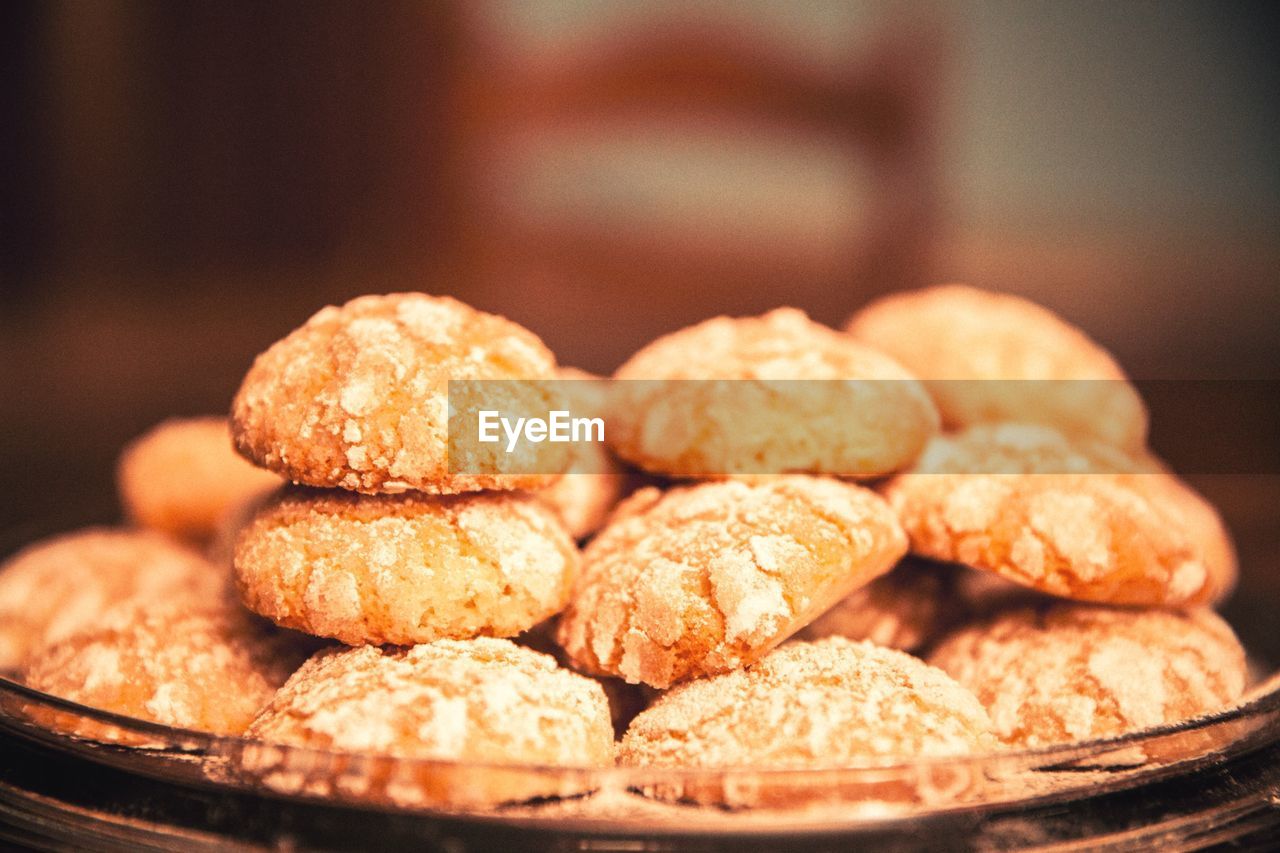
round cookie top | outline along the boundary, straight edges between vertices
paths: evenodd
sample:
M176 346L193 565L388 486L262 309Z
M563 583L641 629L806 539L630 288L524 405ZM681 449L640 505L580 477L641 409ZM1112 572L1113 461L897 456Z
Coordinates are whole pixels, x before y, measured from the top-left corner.
M259 509L237 538L234 560L236 576L243 601L252 610L284 626L351 644L378 643L408 644L481 635L514 636L557 612L566 602L580 554L553 511L529 494L512 492L478 493L454 496L368 495L294 487L283 490Z
M910 537L913 554L994 572L1009 580L1060 597L1104 603L1179 607L1214 600L1234 585L1235 567L1228 536L1211 507L1175 477L1097 443L1069 439L1049 427L1021 424L982 425L935 439L912 471L895 477L883 489Z
M241 734L316 645L307 638L277 629L237 607L217 604L200 607L170 606L117 608L97 625L35 652L23 678L30 687L88 706L166 725L226 735Z
M1228 625L1207 609L1186 612L1116 609L1059 602L1010 609L957 631L942 641L928 659L974 692L989 711L997 735L1008 744L1029 747L1102 738L1171 723L1221 709L1241 696L1246 681L1245 653Z
M947 427L958 428L981 422L1009 420L1050 424L1071 435L1081 435L1135 451L1145 444L1148 416L1140 398L1114 359L1088 336L1047 309L1020 297L953 284L885 296L853 314L846 328L855 337L893 356L922 380L950 380L927 383Z
M340 307L328 306L256 358L232 404L232 428L237 448L245 457L298 483L370 493L394 493L412 489L432 493L453 493L483 489L538 488L554 478L545 474L496 474L478 464L465 473L451 473L448 462L448 380L551 379L555 365L554 357L533 333L502 317L481 312L451 298L403 293L359 297ZM545 390L531 382L519 392L530 396L515 408L547 411L556 407ZM551 457L564 451L559 445L541 444L532 452L548 454L548 467L532 464L523 470L557 470Z
M108 609L134 599L158 605L176 601L194 602L227 595L228 575L218 570L197 553L156 532L103 528L91 528L52 537L28 546L0 566L0 669L18 669L33 650L95 624Z
M855 590L796 634L795 639L811 641L833 636L869 641L878 645L910 652L927 645L958 619L965 609L955 590L955 568L907 557L890 572Z
M756 318L717 317L659 338L642 349L616 371L615 380L652 380L616 383L611 390L610 443L622 457L648 470L679 477L805 472L865 478L891 473L912 461L938 427L938 415L922 386L893 359L813 321L798 309L781 308ZM699 382L682 380L755 380L751 382Z
M130 443L121 454L117 466L117 482L122 504L129 518L140 525L200 543L213 537L220 521L229 510L249 497L280 485L280 477L248 463L234 451L227 418L211 417L169 419L157 425Z
M362 647L321 650L299 669L250 727L247 735L263 740L306 747L404 757L537 766L601 766L613 763L613 735L608 706L600 686L590 679L558 667L552 658L501 639L480 638L466 641L443 640L407 648Z
M576 665L588 672L618 676L660 688L687 678L733 669L756 660L856 588L889 570L906 549L906 540L890 508L872 491L830 479L795 475L708 483L663 492L644 488L620 505L610 522L585 549L582 571L559 625L558 639Z
M668 692L635 718L619 744L619 759L624 764L672 767L830 768L863 764L879 759L958 756L982 750L992 743L988 716L974 695L941 671L908 654L870 644L833 637L813 643L789 643L749 667L681 685Z

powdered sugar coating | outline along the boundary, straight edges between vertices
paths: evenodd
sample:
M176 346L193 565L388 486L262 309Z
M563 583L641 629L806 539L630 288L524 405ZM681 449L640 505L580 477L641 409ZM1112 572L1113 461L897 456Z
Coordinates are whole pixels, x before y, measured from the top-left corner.
M120 607L105 615L99 625L36 652L23 678L33 688L89 706L161 724L220 734L241 734L289 676L315 648L309 638L279 630L239 608L219 603L202 606Z
M1008 744L1029 747L1108 737L1183 720L1222 708L1242 695L1246 674L1245 653L1227 624L1207 609L1187 612L1115 609L1059 602L1011 609L955 632L943 641L928 659L974 691L989 711L997 735Z
M31 652L95 624L108 609L132 600L161 604L174 601L202 601L227 595L228 573L218 570L197 553L159 533L107 528L91 528L42 540L22 550L0 566L0 668L15 669L22 666Z
M1078 435L1135 451L1145 444L1148 417L1142 401L1120 367L1102 347L1049 310L1017 296L984 291L965 285L951 284L887 296L864 307L850 318L846 328L853 336L893 356L922 380L960 380L927 383L947 427L957 428L992 421L1023 421L1049 424L1070 435Z
M855 590L795 635L795 639L810 641L835 636L856 640L867 640L878 645L909 652L921 648L942 634L964 611L955 591L955 570L951 567L908 557L890 572Z
M726 671L753 662L854 589L887 571L905 551L906 539L887 505L871 491L830 479L794 475L756 480L707 483L660 493L655 489L642 489L621 505L605 529L586 547L581 575L559 624L558 639L576 665L586 670L660 687L694 676Z
M296 487L284 491L262 508L238 536L234 560L238 586L246 606L282 625L351 644L376 643L408 644L481 635L513 636L555 613L564 605L580 559L576 548L553 511L524 493L485 493L443 497L415 494L371 496Z
M1094 443L1071 440L1047 427L1020 424L981 425L935 440L912 471L894 478L883 489L911 538L912 553L998 573L1010 580L1059 597L1115 604L1179 606L1212 600L1233 584L1235 569L1224 527L1209 524L1218 517L1203 500L1173 476Z
M885 757L902 758L963 755L986 748L991 741L988 716L973 695L942 672L909 655L869 643L833 637L813 643L788 643L749 667L677 686L636 717L619 745L619 759L624 764L672 767L824 768L850 766Z
M117 467L117 480L120 497L126 513L137 524L202 544L215 534L219 522L229 509L249 497L280 485L279 477L250 464L235 453L226 417L173 418L160 423L129 444L121 454Z
M232 422L236 445L244 456L294 481L320 487L337 487L367 493L396 493L410 489L443 494L486 489L539 488L555 478L546 474L490 474L481 463L455 466L469 473L450 473L448 453L448 380L549 379L553 374L555 359L535 335L503 317L483 313L451 298L405 293L359 297L340 307L328 306L256 358L232 405ZM515 407L526 412L555 408L535 382L521 389L532 398ZM548 455L545 464L530 463L526 471L554 471L563 447L544 443L529 452Z
M745 473L807 472L864 478L887 474L910 463L937 429L939 418L922 386L894 360L808 318L798 309L781 308L756 318L717 317L659 338L642 349L615 372L615 380L660 380L617 383L612 390L609 441L621 457L647 470L672 476L702 478ZM754 383L683 382L679 380L761 380ZM793 382L787 380L856 380Z
M285 685L249 729L248 736L276 743L411 758L430 758L484 763L556 766L601 766L613 763L613 736L607 703L598 683L558 667L552 658L500 639L479 638L466 641L443 640L407 648L364 647L323 650L310 659Z

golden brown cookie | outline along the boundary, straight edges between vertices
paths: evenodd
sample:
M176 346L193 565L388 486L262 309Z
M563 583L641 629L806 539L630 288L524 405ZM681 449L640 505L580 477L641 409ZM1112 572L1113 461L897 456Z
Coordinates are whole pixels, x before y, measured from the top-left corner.
M1246 674L1245 653L1228 625L1207 609L1186 612L1116 609L1059 602L1011 609L959 630L944 640L928 659L973 691L988 709L997 735L1009 745L1029 747L1102 738L1175 722L1221 709L1242 695Z
M553 659L505 640L482 638L465 641L444 640L406 648L363 647L320 651L289 680L250 728L247 736L275 743L356 753L460 762L471 765L512 765L554 767L599 767L613 764L613 736L607 703L598 683L558 667ZM497 772L493 767L482 767L484 774L468 790L461 786L405 792L404 801L434 800L495 803L557 793L555 779Z
M1046 423L1070 435L1079 435L1135 451L1145 444L1148 417L1141 399L1113 358L1097 343L1047 309L1019 297L953 284L887 296L864 307L850 319L846 328L854 337L891 355L921 379L934 381L926 383L948 428L960 428L982 422L1011 421Z
M926 645L943 633L964 611L955 589L956 570L952 567L908 556L890 572L855 590L795 635L795 640L816 641L833 635L853 640L867 640L881 646L912 652Z
M797 309L778 309L760 317L740 318L718 317L655 340L618 369L611 392L608 439L620 456L648 471L677 477L702 478L734 474L804 472L864 478L885 475L912 462L938 426L938 415L922 386L893 359L813 321ZM753 380L712 382L682 380Z
M0 565L0 669L19 669L32 651L93 625L108 609L133 599L155 603L217 599L227 594L227 573L218 571L199 554L156 532L92 528L53 537L30 545Z
M789 643L745 668L680 685L660 697L634 720L618 746L622 764L667 767L829 768L874 763L876 759L955 756L980 751L993 744L988 716L974 695L941 671L903 652L832 636L816 643Z
M1205 537L1213 510L1176 478L1097 443L1068 439L1050 428L1032 424L981 425L934 441L913 470L890 481L883 489L910 537L913 554L997 573L1011 581L1060 597L1111 604L1179 606L1208 602L1231 586L1235 565L1222 562L1222 544Z
M448 415L448 380L551 379L555 365L554 357L533 333L502 317L481 312L449 298L407 293L358 297L340 307L328 306L256 358L232 405L232 428L238 450L251 460L298 483L370 493L395 493L410 490L445 494L487 489L539 488L552 482L555 474L531 473L498 474L501 444L472 446L473 458L449 468ZM559 472L567 462L566 445L545 443L528 446L531 457L521 470ZM519 411L552 411L558 404L538 383L521 383L509 407Z
M316 648L313 640L281 630L237 607L214 603L206 606L136 606L117 608L94 626L35 652L23 677L30 687L88 706L170 726L220 734L241 734L284 682Z
M623 494L628 476L603 442L579 442L572 446L571 461L563 476L547 487L535 492L537 496L556 510L575 539L583 539L598 531ZM595 376L573 368L558 368L557 379L573 381L559 383L558 387L568 389L565 393L574 416L603 416L603 383ZM572 386L581 386L576 391Z
M379 643L411 644L445 638L461 639L481 635L513 637L563 608L580 559L576 547L552 510L524 492L481 493L446 497L415 494L373 496L296 487L285 490L260 510L238 537L234 560L237 583L246 606L281 625L350 644Z
M645 488L628 499L585 550L582 571L559 625L558 639L577 667L661 688L690 677L726 671L752 663L853 590L887 571L905 551L906 540L889 507L874 492L834 480L794 475L749 482L733 480L674 489L665 493Z
M129 518L137 524L202 544L214 535L219 520L230 508L249 497L280 485L280 477L249 464L234 452L226 417L200 417L169 420L159 424L129 444L121 454L117 467L117 483L122 503Z

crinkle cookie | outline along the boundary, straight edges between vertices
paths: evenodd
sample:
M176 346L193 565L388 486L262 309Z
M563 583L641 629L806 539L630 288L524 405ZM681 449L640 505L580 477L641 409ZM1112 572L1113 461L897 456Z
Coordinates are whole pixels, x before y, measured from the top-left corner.
M1103 603L1158 606L1185 606L1215 600L1234 584L1235 567L1226 533L1211 506L1174 477L1097 443L1070 440L1052 429L1034 424L981 425L934 441L914 469L891 480L883 489L909 536L914 554L934 559L962 563L1055 596Z
M612 387L608 439L620 456L648 471L676 477L703 478L725 475L800 472L867 478L888 474L911 463L938 428L938 414L923 387L893 359L813 321L797 309L778 309L757 318L718 317L659 338L637 353L614 373L617 380L650 380L618 382ZM715 382L682 380L755 380Z
M835 480L794 475L749 482L732 480L674 489L665 493L645 488L628 499L585 550L582 571L559 625L558 639L578 668L660 688L690 677L726 671L752 663L853 590L889 570L905 552L907 542L890 508L874 492Z
M316 646L312 639L280 630L237 607L215 604L201 607L165 606L122 607L105 616L100 624L39 650L28 664L23 680L31 687L88 706L160 724L226 735L242 733L294 670L299 667Z
M947 380L926 382L947 427L960 428L981 422L1012 421L1046 423L1068 434L1092 438L1136 452L1145 444L1148 416L1139 395L1113 358L1097 343L1047 309L1020 297L954 284L887 296L864 307L849 320L847 330L856 338L892 356L923 380Z
M612 765L614 746L608 706L600 686L590 679L558 667L552 658L500 639L482 638L465 641L444 640L406 648L361 647L320 651L294 674L252 725L247 736L274 743L365 754L461 762L465 765L493 765L590 768ZM559 793L560 781L541 775L506 774L491 766L451 776L443 772L400 780L401 791L385 792L398 801L501 802Z
M869 641L881 646L912 652L926 645L939 636L963 614L964 608L956 593L956 571L953 567L908 557L890 572L855 590L795 635L796 640L812 641L832 636Z
M156 532L105 528L92 528L56 536L30 545L0 565L0 669L19 669L32 651L93 625L108 609L134 599L159 604L170 602L219 599L227 595L228 574L215 568L199 554Z
M121 454L117 467L117 480L121 501L129 518L137 524L202 544L214 535L219 521L229 509L249 497L280 485L279 476L253 466L234 452L226 417L198 417L166 420L129 444Z
M232 427L237 448L245 457L298 483L370 493L395 493L412 490L434 493L454 493L486 489L537 488L551 483L555 473L491 473L500 470L501 444L473 446L473 458L455 461L455 474L449 468L448 415L448 380L551 379L555 365L554 357L533 333L502 317L481 312L451 298L405 293L359 297L340 307L328 306L256 358L232 404ZM511 392L520 399L494 401L493 409L546 412L558 407L546 388L533 381ZM521 472L560 472L568 461L564 444L528 444Z
M868 643L833 637L815 643L789 643L746 668L681 685L664 694L636 717L619 744L619 760L623 764L666 767L829 768L874 763L876 759L958 756L983 750L993 744L988 716L974 695L941 671L907 654Z
M990 712L996 734L1009 745L1029 747L1102 738L1175 722L1221 709L1242 696L1246 674L1245 653L1228 625L1206 609L1185 612L1115 609L1060 602L1003 611L987 620L963 628L946 638L927 659L973 691Z
M534 494L556 510L575 539L584 539L598 530L621 498L626 487L627 476L605 444L597 442L581 442L573 445L570 463L563 476L547 487ZM561 388L571 385L581 385L581 391L566 393L574 416L603 416L603 404L598 398L603 396L604 390L599 378L573 368L560 368L557 372L559 380L575 380L557 384Z
M578 550L551 509L527 494L514 492L482 493L446 497L415 494L372 496L295 487L282 492L258 512L238 536L233 563L242 599L248 608L284 626L354 645L369 643L413 644L444 638L462 639L480 635L514 636L562 609L579 562Z

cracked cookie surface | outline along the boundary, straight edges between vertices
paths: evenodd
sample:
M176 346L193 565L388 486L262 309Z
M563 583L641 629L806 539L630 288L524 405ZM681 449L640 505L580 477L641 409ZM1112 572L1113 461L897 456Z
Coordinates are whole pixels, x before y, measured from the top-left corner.
M974 695L942 671L904 653L863 642L834 637L812 643L792 643L778 649L746 668L681 685L664 694L634 719L619 745L619 758L623 764L670 767L824 768L849 766L881 757L907 758L963 755L984 749L992 743L989 718Z
M501 639L479 638L465 641L444 640L405 648L358 647L320 650L294 674L250 727L248 736L271 742L368 754L465 761L484 764L592 767L613 763L613 733L606 699L598 683L558 666L552 658Z
M217 734L241 734L279 688L316 647L313 639L285 632L234 605L122 607L103 617L101 624L51 645L34 655L23 677L29 686L78 703L143 720Z
M935 439L912 471L895 477L882 488L909 535L913 554L997 573L1008 580L1063 598L1126 605L1181 606L1217 600L1234 585L1236 568L1230 540L1215 511L1187 485L1143 459L1135 460L1101 444L1071 440L1044 425L982 425Z
M864 307L850 318L845 328L856 338L891 355L922 380L945 380L926 382L947 427L960 428L981 422L1014 421L1045 423L1067 433L1092 438L1134 451L1144 446L1147 429L1147 412L1138 394L1114 359L1096 342L1052 312L1021 297L954 284L887 296Z
M448 380L553 379L554 357L533 333L502 317L481 312L451 298L403 293L359 297L340 307L328 306L256 358L232 405L232 426L237 448L247 458L298 483L370 493L395 493L410 490L444 494L489 489L539 488L555 480L552 473L485 473L506 470L494 458L484 457L490 445L471 447L474 457L449 465L448 420ZM556 402L537 382L506 387L520 399L491 401L492 407L534 412L554 410ZM568 462L562 445L546 443L532 446L520 472L558 472Z
M196 552L156 532L106 528L91 528L32 543L0 566L0 668L13 669L23 665L28 655L43 645L61 640L95 623L107 610L134 599L159 605L174 601L197 601L229 595L227 572L219 570Z
M892 358L814 321L797 309L778 309L759 317L718 317L659 338L634 355L614 373L617 381L611 389L610 443L621 457L649 471L676 477L703 478L726 475L798 472L868 478L896 471L912 461L938 427L937 410L919 382Z
M610 522L585 549L582 572L558 627L558 639L576 665L587 671L660 687L694 676L723 672L753 662L854 589L888 571L905 552L906 538L888 505L870 490L830 479L792 475L748 481L723 481L661 491L643 488L619 506Z
M482 635L514 636L557 612L564 604L579 561L578 551L552 510L527 494L510 492L439 496L412 494L372 496L294 487L284 490L260 509L237 537L234 560L237 581L245 606L281 625L350 644L379 643L409 644Z
M1221 709L1242 695L1246 676L1245 654L1230 627L1208 609L1185 612L1117 609L1058 602L1011 609L957 631L945 638L927 659L973 691L987 708L998 736L1009 745L1030 747L1100 738L1171 723Z

